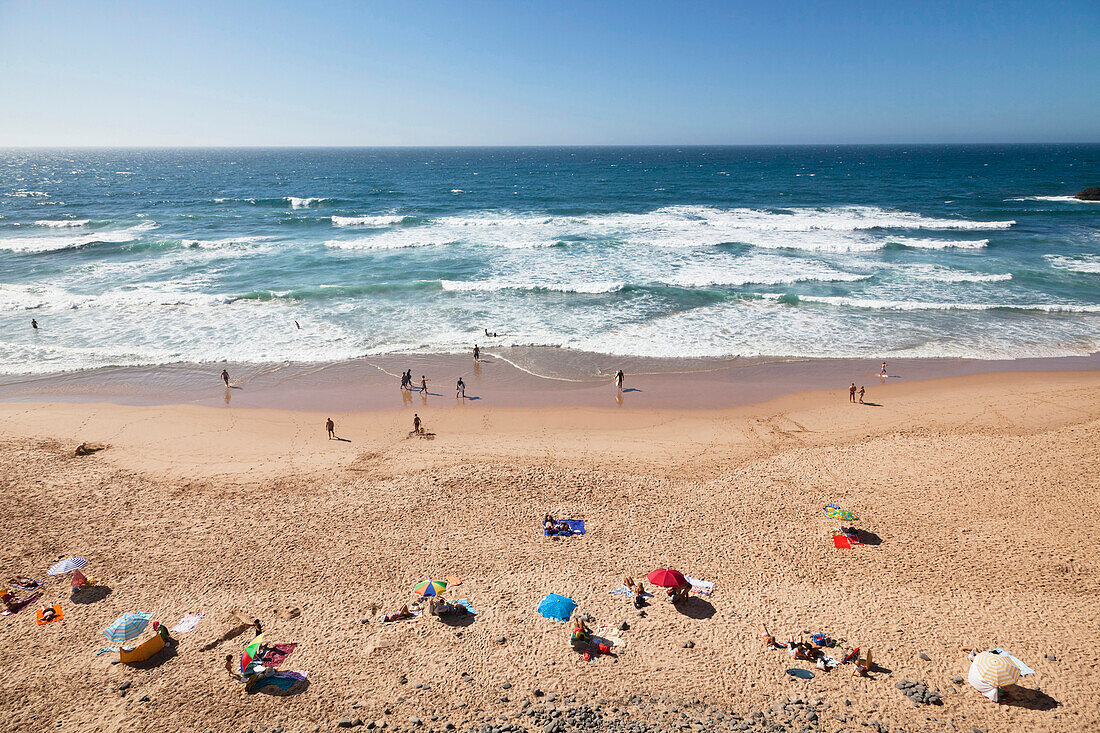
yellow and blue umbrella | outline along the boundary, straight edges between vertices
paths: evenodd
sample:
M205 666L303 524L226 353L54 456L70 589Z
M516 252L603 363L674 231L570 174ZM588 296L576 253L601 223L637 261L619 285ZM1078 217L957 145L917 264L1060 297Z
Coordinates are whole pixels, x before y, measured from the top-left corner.
M426 580L414 586L414 593L420 596L425 597L437 596L443 593L447 587L447 583L442 581L434 580Z

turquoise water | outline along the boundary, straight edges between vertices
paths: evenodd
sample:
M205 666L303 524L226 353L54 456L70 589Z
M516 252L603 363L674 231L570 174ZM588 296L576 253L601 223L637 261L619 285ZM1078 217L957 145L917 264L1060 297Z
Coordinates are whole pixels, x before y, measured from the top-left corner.
M534 345L641 356L996 357L1079 355L1100 350L1100 204L1075 201L1069 195L1100 180L1100 145L996 146L476 149L0 151L0 373L52 372L110 365L223 361L327 361L385 352L466 350L472 345Z

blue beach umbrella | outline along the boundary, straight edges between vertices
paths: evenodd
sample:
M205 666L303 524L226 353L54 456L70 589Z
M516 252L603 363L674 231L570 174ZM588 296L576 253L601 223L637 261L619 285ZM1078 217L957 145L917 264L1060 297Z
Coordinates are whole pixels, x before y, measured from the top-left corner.
M572 599L556 594L548 594L539 604L537 610L543 616L550 619L561 621L565 621L569 619L576 608L576 604Z
M126 612L113 622L108 628L103 631L103 635L109 640L116 643L128 642L138 637L143 631L152 617L152 613L134 612Z

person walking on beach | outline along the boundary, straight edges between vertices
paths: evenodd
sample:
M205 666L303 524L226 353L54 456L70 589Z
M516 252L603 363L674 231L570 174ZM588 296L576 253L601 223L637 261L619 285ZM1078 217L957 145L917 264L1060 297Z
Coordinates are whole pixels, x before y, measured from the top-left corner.
M426 382L426 377L422 374L420 390L420 394L424 395L428 395L428 390Z
M418 415L414 413L414 417L413 424L415 434L420 435L422 422Z
M36 319L32 318L31 325L32 325L32 329L37 330L39 329L38 323Z
M464 390L465 390L465 386L464 382L460 376L457 381L456 388L456 398L462 397L463 398L465 397Z
M850 402L854 403L856 400L856 386L853 381L850 386Z
M615 380L617 387L617 389L621 392L623 388L624 373L621 369L616 372Z
M329 417L326 422L326 428L328 436L330 440L335 438L334 431L334 421Z
M858 393L859 397L858 404L864 404L865 387L861 385Z
M881 366L880 377L885 378L887 377L887 365L885 361L883 361Z
M480 361L480 349L476 343L473 350L473 355L475 362Z
M227 370L223 369L221 373L221 376L224 382L226 387L230 387L230 378Z

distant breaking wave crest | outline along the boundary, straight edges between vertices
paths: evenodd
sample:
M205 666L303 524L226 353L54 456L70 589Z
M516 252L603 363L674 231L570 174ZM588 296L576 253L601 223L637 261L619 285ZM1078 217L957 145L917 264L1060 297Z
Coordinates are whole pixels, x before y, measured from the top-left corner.
M1092 255L1087 254L1074 256L1045 255L1044 258L1050 263L1051 267L1076 273L1091 274L1100 274L1100 255Z
M48 228L76 228L84 226L90 223L90 219L66 219L64 220L39 220L35 222L36 226Z
M897 301L874 299L866 299L842 296L820 296L764 294L763 298L793 305L801 303L815 303L864 309L902 311L991 311L995 310L1032 311L1050 313L1100 313L1100 305L1068 304L1057 304L967 303L957 302L945 303L910 301Z
M76 235L52 235L28 237L0 237L0 249L23 253L41 253L80 248L99 243L119 243L132 241L158 226L155 222L149 221L127 228Z
M898 237L885 234L891 231L917 230L938 231L981 231L1010 229L1015 221L981 221L929 217L914 213L864 206L762 210L742 208L726 209L704 206L671 206L644 213L618 213L573 217L494 211L426 219L393 216L333 217L333 223L339 226L361 225L378 229L363 237L328 240L326 246L347 249L387 249L460 243L509 248L531 248L599 241L662 247L695 247L738 243L767 248L787 248L817 251L874 251L892 244L926 249L987 247L989 239L972 240ZM419 224L397 228L397 224Z

